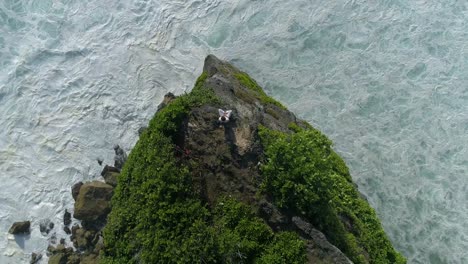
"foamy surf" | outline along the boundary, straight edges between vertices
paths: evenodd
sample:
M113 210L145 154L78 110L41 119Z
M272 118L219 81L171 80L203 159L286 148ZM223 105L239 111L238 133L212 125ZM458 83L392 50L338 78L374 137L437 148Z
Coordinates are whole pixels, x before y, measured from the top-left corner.
M128 153L138 138L137 131L149 121L164 94L169 91L179 94L190 89L200 72L205 54L212 53L245 69L264 86L267 92L322 130L334 140L335 147L346 160L359 187L376 209L392 241L408 258L410 263L466 263L468 243L467 181L468 153L464 142L468 142L468 112L466 42L467 5L463 2L447 3L412 1L376 3L361 1L338 1L323 3L304 1L129 1L125 3L110 1L18 1L2 0L0 4L0 66L0 141L0 232L4 234L0 240L0 263L27 263L32 252L44 252L55 231L56 238L66 237L63 231L63 212L73 208L70 188L73 183L97 178L102 168L95 159L103 159L105 164L112 163L114 143L120 144ZM20 240L6 234L12 222L31 219L31 235ZM47 218L55 223L54 231L44 236L39 232L39 222Z

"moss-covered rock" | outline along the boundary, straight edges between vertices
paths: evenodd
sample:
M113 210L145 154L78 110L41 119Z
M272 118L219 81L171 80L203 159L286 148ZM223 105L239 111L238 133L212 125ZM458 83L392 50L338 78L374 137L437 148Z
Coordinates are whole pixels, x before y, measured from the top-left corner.
M374 211L358 194L345 163L331 148L331 141L304 121L298 119L281 104L267 95L253 79L233 66L210 55L205 60L204 72L197 80L191 93L171 98L161 107L142 134L121 172L112 202L112 208L104 233L104 247L102 259L105 263L350 263L350 259L357 263L404 263L405 259L394 250L382 229ZM218 123L218 108L234 110L228 123Z
M18 235L19 234L30 234L30 221L23 221L21 222L17 222L13 223L9 230L9 233L12 234Z
M74 217L80 220L83 220L88 222L92 222L100 219L104 219L110 211L110 202L113 192L113 187L105 183L97 181L94 181L83 184L81 187L74 206Z
M50 257L48 263L51 264L67 264L68 256L64 253L57 253L59 254L55 254Z

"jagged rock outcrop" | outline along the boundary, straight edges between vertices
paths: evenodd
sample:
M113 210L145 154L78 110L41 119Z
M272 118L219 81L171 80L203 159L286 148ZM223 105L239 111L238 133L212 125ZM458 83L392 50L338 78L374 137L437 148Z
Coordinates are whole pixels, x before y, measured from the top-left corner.
M233 110L231 120L224 124L218 122L218 108L208 105L192 109L183 127L183 138L179 139L179 147L190 150L190 158L199 161L205 169L200 173L193 173L194 184L203 199L211 204L224 195L232 196L259 209L259 214L275 231L298 230L302 238L307 241L307 253L310 263L352 263L342 252L328 241L322 233L312 227L312 225L285 211L281 211L271 203L264 200L258 200L258 192L260 175L259 166L263 156L263 151L258 134L259 125L275 130L287 133L291 133L289 126L292 122L301 127L306 127L303 121L296 118L295 115L279 104L262 102L262 97L239 80L240 71L228 64L211 55L205 59L204 73L208 74L204 84L212 89L223 102L223 108Z
M120 173L120 163L114 167L106 166L101 174L106 182L85 183L78 189L75 206L75 217L82 220L83 227L73 226L71 239L75 247L85 254L68 254L66 249L55 250L58 260L75 261L77 255L81 263L96 260L99 252L104 252L102 257L111 262L169 263L179 261L186 263L296 263L337 263L341 264L358 263L404 263L404 259L391 248L370 207L361 200L344 163L330 147L331 143L326 137L267 95L249 75L211 55L206 58L202 75L197 79L193 93L177 97L169 92L158 107L158 112L147 128L140 130L140 140L130 155L125 168ZM279 148L279 160L284 155L295 164L276 164L271 165L269 176L265 174L266 164L272 160L265 154L272 145ZM271 189L266 194L264 184L267 177L272 178L286 195L286 200ZM316 148L321 151L294 154L290 145L302 145L314 141L306 148ZM110 208L109 200L113 193L113 187L117 188L111 213L104 231L95 223L103 223ZM281 179L274 179L277 165L279 169L295 175L284 183ZM219 109L233 110L229 122L220 122ZM329 193L315 191L307 192L307 188L328 189ZM322 169L322 179L327 183L317 182L314 174L319 174ZM377 236L367 236L369 230L378 232ZM292 135L299 135L297 142L291 143ZM373 255L369 254L369 249L381 250ZM270 145L264 137L271 137L274 143ZM361 215L370 222L361 222ZM298 200L287 200L289 195ZM329 241L338 242L339 248ZM322 199L318 194L329 195ZM306 193L306 198L296 193ZM345 202L351 208L343 208ZM121 158L123 150L118 147ZM362 237L359 232L367 232ZM296 207L295 202L302 204Z
M13 223L9 230L9 233L12 234L16 235L23 234L30 234L30 221L24 221L20 222L17 222Z

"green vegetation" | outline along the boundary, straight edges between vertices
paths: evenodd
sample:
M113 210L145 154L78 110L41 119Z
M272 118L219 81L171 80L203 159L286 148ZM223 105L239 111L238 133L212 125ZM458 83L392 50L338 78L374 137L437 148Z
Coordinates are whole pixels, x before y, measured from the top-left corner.
M239 72L234 74L234 75L241 84L247 88L255 92L257 97L262 103L266 105L269 104L275 105L285 110L286 110L286 107L285 107L279 102L272 98L268 96L260 86L246 73L242 72Z
M220 107L222 102L206 84L207 74L202 72L191 93L177 97L155 115L133 149L119 177L112 201L112 208L104 233L104 247L101 259L103 263L245 263L303 263L307 261L305 242L292 232L274 233L262 219L256 216L251 207L230 197L221 197L212 205L205 204L199 197L192 182L192 172L205 173L196 159L182 159L176 150L182 136L181 127L192 109L207 104ZM405 259L395 251L387 238L373 209L359 195L353 184L346 164L331 148L332 141L307 123L292 123L288 125L293 134L288 134L259 127L259 133L266 160L261 168L262 177L261 192L273 200L278 207L306 219L323 232L332 243L338 247L355 263L405 263ZM284 106L266 95L258 84L245 73L233 73L238 81L248 89L239 89L250 102L259 100L273 109Z
M316 129L302 129L294 124L290 124L290 129L296 133L287 134L260 127L259 134L265 150L266 162L261 169L263 177L261 191L271 197L280 208L287 209L308 219L325 234L330 241L338 247L355 263L405 263L406 261L399 253L395 251L382 228L374 210L361 198L352 183L348 169L343 161L331 148L332 142Z
M202 72L202 73L197 79L195 83L194 90L197 90L202 88L203 86L204 81L206 80L208 76L206 72Z
M269 226L254 214L249 206L230 198L219 199L217 205L211 208L201 202L193 190L190 173L192 164L185 163L175 155L175 147L182 123L192 108L208 103L216 105L219 101L211 90L202 86L207 75L202 73L192 92L178 97L156 114L132 151L119 177L112 201L112 210L108 218L108 222L104 230L104 242L105 246L101 260L104 263L277 263L284 263L286 256L289 263L305 263L305 243L293 233L273 233Z

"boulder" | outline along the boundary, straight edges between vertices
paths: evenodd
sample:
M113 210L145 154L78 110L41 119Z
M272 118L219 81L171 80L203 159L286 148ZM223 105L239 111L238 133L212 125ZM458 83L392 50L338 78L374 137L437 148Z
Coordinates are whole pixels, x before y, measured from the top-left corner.
M72 196L75 202L77 197L81 187L82 187L83 183L83 181L82 183L81 181L77 183L72 186Z
M117 185L117 180L120 173L109 171L105 173L103 177L104 177L105 183L110 185L114 187L118 186Z
M110 201L113 194L113 187L105 183L97 181L86 183L81 187L74 206L74 217L80 220L88 221L93 222L100 219L104 219L110 211Z
M9 230L9 233L12 234L16 235L19 234L30 234L30 221L24 221L22 222L17 222L13 223L13 224Z
M104 175L110 172L120 173L120 170L117 168L112 166L106 165L105 166L102 171L100 175L104 177Z

